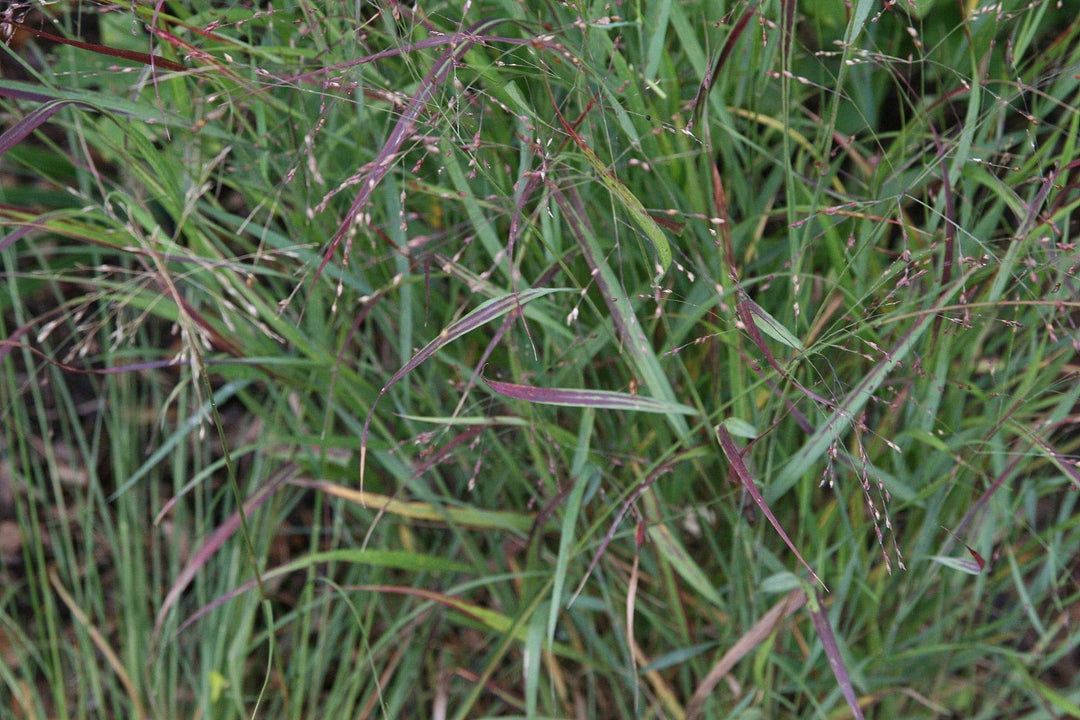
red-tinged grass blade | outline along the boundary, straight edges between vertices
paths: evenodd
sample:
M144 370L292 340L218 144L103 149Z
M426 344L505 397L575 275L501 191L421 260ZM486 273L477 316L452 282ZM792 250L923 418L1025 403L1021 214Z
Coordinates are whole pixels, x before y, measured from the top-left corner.
M789 592L782 600L777 603L748 631L734 644L714 666L698 686L686 708L686 720L695 720L701 717L705 702L726 675L734 668L736 664L769 638L781 622L802 607L806 602L806 594L801 588Z
M966 164L970 145L970 126L965 124L959 149L953 146L946 146L934 122L927 120L928 127L933 137L936 150L936 157L940 166L942 187L941 191L945 201L944 216L944 231L945 237L940 286L946 288L951 279L955 252L956 231L959 226L956 220L955 198L950 177L949 164L950 158L956 167L961 167ZM913 99L919 99L919 93L910 83L903 73L899 72L894 68L894 74L900 86L905 87ZM975 113L978 113L979 93L975 93L971 95ZM940 317L935 320L935 337L938 332L942 321Z
M472 568L468 565L441 557L400 550L373 550L354 548L348 548L314 553L261 573L263 582L307 569L315 565L339 563L385 568L423 573L468 573ZM180 625L178 632L183 631L205 615L229 601L257 587L257 581L250 581L233 589L200 608Z
M657 283L671 263L672 255L669 242L657 222L646 210L635 194L620 181L613 171L606 166L556 108L555 111L565 131L578 147L608 191L617 198L652 244L656 253L657 271L653 281Z
M310 488L361 506L374 508L382 513L414 520L444 524L450 523L469 528L510 531L525 534L531 530L535 519L533 514L502 511L488 511L469 507L435 506L429 503L405 501L388 496L349 488L326 481L306 481L296 480L291 483L301 487Z
M0 252L1 252L34 230L36 226L30 224L26 224L16 229L0 240Z
M984 570L986 563L985 559L981 555L965 542L958 537L954 532L943 526L940 526L954 539L962 544L972 556L973 560L965 560L943 555L930 556L929 559L946 567L972 575L979 575Z
M215 64L215 69L235 78L235 74L229 71L224 65L220 64L214 56L206 52L201 50L193 44L183 40L168 31L157 28L151 28L151 31L154 35L189 57L199 61Z
M955 197L949 175L948 160L950 154L940 136L934 123L928 120L928 125L933 135L940 164L941 170L942 193L945 201L944 216L944 231L945 237L940 286L946 288L951 279L956 247L956 232L959 225L956 218L956 208ZM935 335L938 331L942 320L940 317L935 321ZM967 160L961 159L957 161L964 165Z
M540 297L557 292L571 292L567 288L538 288L512 293L488 300L460 320L443 329L439 336L422 349L400 368L380 390L365 419L361 438L360 461L360 485L363 490L366 467L367 441L370 424L379 400L383 395L406 375L433 355L440 349L469 332L522 306Z
M807 608L829 662L830 667L851 710L855 720L863 720L864 717L853 688L827 614L822 604L820 595L815 589L813 595L808 597Z
M8 80L0 78L0 97L43 103L55 100L67 100L96 110L147 122L160 124L164 121L171 127L191 127L191 121L178 115L170 113L163 118L160 110L145 103L118 96L96 94L91 91L53 88Z
M0 97L8 97L13 99L24 100L35 102L45 102L55 99L52 95L32 91L4 84L0 86Z
M710 163L711 169L713 211L716 218L720 220L718 229L721 245L723 251L722 256L726 266L727 276L735 285L739 287L739 264L735 257L731 228L732 224L728 200L720 170L717 163ZM711 138L706 140L711 145Z
M360 189L345 217L331 241L315 274L314 281L318 280L330 259L366 205L374 190L394 164L405 140L411 135L420 115L438 87L444 83L451 71L464 56L467 51L482 40L483 34L504 20L487 20L475 23L451 40L449 49L438 59L413 96L401 111L400 117L372 164L366 178L361 184Z
M159 57L144 53L105 46L99 44L89 43L54 35L45 31L18 23L9 21L7 24L46 40L107 56L119 58L136 62L154 67L180 72L184 72L188 69L181 64Z
M154 637L157 638L163 623L170 610L177 602L183 592L209 560L221 547L242 525L241 511L236 511L217 528L191 557L186 566L181 570L165 598L155 621ZM281 469L267 484L244 503L242 510L244 517L249 516L266 502L299 468L294 464L290 464Z
M806 416L786 394L781 391L771 378L766 376L762 369L745 354L740 348L738 351L740 358L765 385L771 392L782 398L785 406L785 412L791 416L805 433L812 434L815 430L814 426ZM729 430L733 429L729 425Z
M707 69L706 73L691 104L691 118L687 126L687 131L692 130L696 118L700 117L706 98L711 90L720 71L733 50L735 44L743 32L750 18L758 11L753 7L749 7L743 14L732 29L711 68Z
M650 212L649 217L660 226L670 232L677 237L681 237L685 229L685 223L672 220L663 216Z
M33 354L46 363L69 373L91 375L111 375L172 367L186 364L186 361L174 358L154 361L148 361L127 365L102 368L83 368L67 364L50 357L39 349L28 344L8 339L0 340L0 360L14 349L26 350ZM207 360L205 364L216 364L218 360Z
M415 422L430 423L442 426L473 426L492 427L511 426L532 428L532 424L529 420L513 415L473 416L427 416L403 414L399 414L398 417Z
M788 377L786 372L769 349L754 318L750 301L744 300L737 303L736 312L746 331L755 345L761 352L770 366L784 377Z
M968 552L971 553L971 557L975 560L975 567L981 572L986 569L986 558L976 552L974 547L965 542L960 541L963 546L968 548Z
M929 556L928 559L937 563L945 567L975 576L979 575L982 571L985 561L979 554L968 548L974 554L975 560L965 560L965 559L939 555Z
M94 109L89 103L67 100L52 100L36 108L3 133L0 137L0 158L64 107L71 106ZM4 243L0 248L5 247L15 240L4 239Z
M827 399L805 388L798 381L791 377L772 353L761 334L763 329L769 337L788 343L784 338L788 337L792 339L795 348L801 348L803 344L784 327L784 335L777 329L780 323L756 303L749 300L741 300L735 309L746 333L765 357L766 361L772 369L780 373L780 376L794 383L798 389L817 402L831 406ZM759 328L755 316L762 318L762 323Z
M696 409L677 403L672 403L642 396L610 391L569 389L565 388L545 388L504 382L483 378L484 382L495 392L503 396L532 403L573 407L588 407L601 409L622 410L660 414L675 413L691 415L697 413Z
M721 447L733 470L760 509L788 547L815 580L828 589L813 569L804 559L778 521L757 488L754 480L742 459L739 449L727 429L722 425L718 425L715 429L715 433Z

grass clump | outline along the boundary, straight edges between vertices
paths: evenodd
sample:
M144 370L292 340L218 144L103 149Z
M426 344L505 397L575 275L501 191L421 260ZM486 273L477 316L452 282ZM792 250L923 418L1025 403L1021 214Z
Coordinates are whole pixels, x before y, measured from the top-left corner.
M3 429L0 572L0 717L1055 717L1077 713L1078 524L1076 264L1080 27L1065 9L1047 3L853 5L833 12L788 2L715 6L661 2L606 8L486 2L409 9L396 4L274 3L260 6L180 0L163 4L77 3L9 14L3 97L0 303Z

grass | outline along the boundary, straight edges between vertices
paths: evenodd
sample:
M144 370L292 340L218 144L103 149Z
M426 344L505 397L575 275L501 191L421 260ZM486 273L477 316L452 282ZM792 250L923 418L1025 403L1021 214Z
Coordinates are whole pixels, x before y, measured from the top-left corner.
M0 480L0 717L827 717L1047 718L1080 715L1080 516L1077 250L1080 118L1080 22L1055 3L851 3L533 5L494 1L419 7L339 2L243 4L183 1L51 5L47 39L38 15L20 15L4 61L0 220L0 406L4 415Z

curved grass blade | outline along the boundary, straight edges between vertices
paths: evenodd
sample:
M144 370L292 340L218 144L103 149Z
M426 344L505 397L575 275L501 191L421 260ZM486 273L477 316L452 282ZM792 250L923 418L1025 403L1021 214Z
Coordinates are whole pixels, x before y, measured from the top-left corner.
M158 109L150 103L133 101L123 97L116 97L86 90L55 88L0 78L0 97L43 103L60 100L91 110L107 113L123 115L131 119L146 122L164 123L171 128L190 127L191 122L171 111L167 114L163 121Z
M68 105L88 109L96 109L92 105L79 101L59 99L49 101L34 109L4 132L0 137L0 156L4 155L13 147L19 143L56 113Z
M927 559L935 562L945 567L970 575L976 576L980 574L981 568L977 561L938 555L928 556Z
M565 388L547 388L504 382L483 378L485 383L495 392L506 397L533 403L559 406L621 410L662 414L675 413L690 415L697 414L697 410L685 405L642 396L619 392L598 390L584 390Z
M863 720L864 716L855 693L827 614L823 607L819 593L814 589L812 593L807 590L807 608L826 654L832 671L837 680L843 695L856 720Z
M367 441L370 424L379 399L408 373L417 367L443 347L469 332L522 306L540 297L557 292L571 292L564 288L534 288L501 296L488 300L461 319L442 330L439 335L401 367L380 390L365 419L361 437L360 460L360 487L362 492L366 468Z
M5 24L50 42L66 45L98 54L132 61L154 67L158 67L177 72L186 72L188 68L183 65L155 55L97 44L84 42L52 34L38 28L7 20Z
M452 522L465 527L480 529L501 530L525 534L533 527L534 519L531 514L503 511L490 511L469 507L438 507L430 503L399 500L389 496L357 490L326 481L304 481L296 480L292 484L317 490L360 506L378 508L380 512L410 519L441 523Z
M804 559L780 524L757 488L753 478L742 459L738 448L728 430L722 425L718 425L715 429L717 439L733 470L755 502L788 547L816 581L828 589L813 569Z
M806 601L806 593L800 588L791 591L771 608L761 619L734 644L712 668L696 689L686 709L686 720L695 720L700 717L706 700L737 663L765 641L773 633L780 622L803 606Z

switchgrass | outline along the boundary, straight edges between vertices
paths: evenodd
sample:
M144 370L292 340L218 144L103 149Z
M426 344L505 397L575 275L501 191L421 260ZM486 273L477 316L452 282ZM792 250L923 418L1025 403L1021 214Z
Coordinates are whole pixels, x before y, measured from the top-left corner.
M51 5L50 45L14 4L21 39L5 61L25 79L0 79L7 129L1 138L3 471L0 475L0 717L1057 717L1080 714L1080 535L1077 413L1080 25L1066 7L1039 2L889 5L646 3L630 5L267 3L178 2Z

